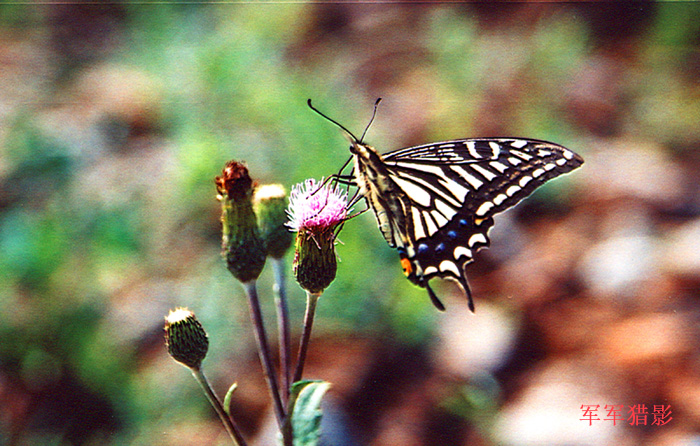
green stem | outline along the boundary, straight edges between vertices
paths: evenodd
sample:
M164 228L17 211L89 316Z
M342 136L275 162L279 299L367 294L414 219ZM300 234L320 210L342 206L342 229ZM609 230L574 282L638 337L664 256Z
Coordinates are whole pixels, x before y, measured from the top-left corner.
M284 407L281 400L276 372L272 363L269 346L264 326L263 318L257 293L256 280L243 283L247 295L251 317L255 331L255 336L258 348L259 355L265 378L267 382L271 395L275 412L279 427L283 426L285 415Z
M201 369L197 368L190 368L192 374L203 390L207 398L221 420L236 446L246 446L245 440L232 419L225 411L221 403L211 387L207 379Z
M297 382L301 380L302 376L312 330L317 302L321 294L322 293L314 293L307 291L307 303L302 335L299 350L296 369L294 375L293 382Z
M280 340L279 348L283 390L282 395L283 403L287 403L292 382L291 379L291 333L289 321L289 315L285 283L285 266L283 258L273 258L273 262L275 282L275 299L277 310L278 329Z

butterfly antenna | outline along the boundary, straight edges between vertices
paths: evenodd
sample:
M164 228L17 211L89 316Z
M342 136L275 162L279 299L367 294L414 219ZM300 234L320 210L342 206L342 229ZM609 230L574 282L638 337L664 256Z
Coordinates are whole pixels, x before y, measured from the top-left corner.
M331 122L337 126L350 136L353 140L357 142L361 141L356 138L354 134L341 124L323 113L313 106L310 98L307 101L308 106L315 112L327 120Z
M362 142L367 132L374 120L375 119L379 103L380 103L382 99L380 96L375 102L372 116L363 133L359 141L360 142Z

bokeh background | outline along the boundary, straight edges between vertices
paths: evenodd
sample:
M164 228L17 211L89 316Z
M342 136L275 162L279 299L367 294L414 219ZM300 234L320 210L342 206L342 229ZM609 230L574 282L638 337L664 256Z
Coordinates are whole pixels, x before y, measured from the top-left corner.
M307 109L306 98L359 135L368 122L375 98L384 98L366 141L383 151L426 142L472 136L521 136L555 141L583 155L584 167L539 189L532 197L496 219L491 244L468 269L477 306L472 316L453 284L433 282L449 309L437 313L425 293L403 277L396 252L387 247L369 213L348 222L340 236L338 277L321 299L306 375L334 383L325 401L324 440L326 445L699 445L700 437L700 123L700 5L692 2L349 3L299 2L36 4L0 4L0 445L222 445L230 442L189 372L169 359L163 344L163 316L177 305L191 308L209 332L211 347L203 368L220 394L238 380L233 409L252 445L274 444L274 425L255 350L243 292L219 258L219 208L213 180L229 159L246 160L254 179L287 185L334 173L348 157L347 144L337 129ZM270 264L258 281L268 322L274 321ZM304 304L303 292L290 280L291 311L298 336ZM635 404L648 405L647 426L629 426L627 409ZM670 406L672 420L664 426L651 425L653 405ZM621 422L605 421L604 405L625 405ZM600 405L598 422L581 421L583 405Z

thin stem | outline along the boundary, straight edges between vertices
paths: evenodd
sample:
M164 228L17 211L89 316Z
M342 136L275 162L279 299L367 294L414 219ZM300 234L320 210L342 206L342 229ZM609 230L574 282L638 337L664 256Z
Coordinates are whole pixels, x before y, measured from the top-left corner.
M191 371L195 379L200 385L209 401L218 415L232 439L234 444L238 446L246 446L245 440L233 420L225 411L221 403L211 387L203 372L198 368L192 368Z
M280 359L283 391L282 395L283 403L287 403L292 382L291 381L291 334L285 282L285 267L283 258L274 258L273 262L275 281L275 299L277 310L277 321L278 323Z
M304 321L302 336L300 343L296 368L293 380L293 382L297 382L301 380L302 376L312 330L316 307L316 305L321 293L312 293L307 290L307 303Z
M264 327L263 318L259 302L255 280L243 283L248 299L249 307L255 331L255 336L259 354L265 378L269 388L278 424L281 428L284 422L285 414L284 407L281 400L277 378L275 369L272 363L269 346Z

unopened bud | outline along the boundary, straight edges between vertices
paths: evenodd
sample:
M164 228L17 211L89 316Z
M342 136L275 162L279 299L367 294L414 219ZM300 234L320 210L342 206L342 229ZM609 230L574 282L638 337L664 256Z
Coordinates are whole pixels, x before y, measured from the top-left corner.
M265 243L267 254L272 257L278 259L284 256L286 252L292 244L293 235L286 226L287 218L286 212L287 204L287 199L286 192L283 186L278 184L269 184L256 188L253 200L254 204L254 209L257 216L261 237Z
M266 255L264 243L259 234L256 216L253 210L252 199L254 188L254 182L249 176L247 167L243 164L235 161L229 161L223 170L222 175L216 178L218 197L222 205L222 256L226 261L229 271L239 280L244 283L257 279L263 268Z
M165 320L165 324L164 328L166 345L169 353L174 360L192 369L199 369L203 360L207 353L209 344L207 335L204 329L193 313L185 308L177 308L175 311L171 310Z

